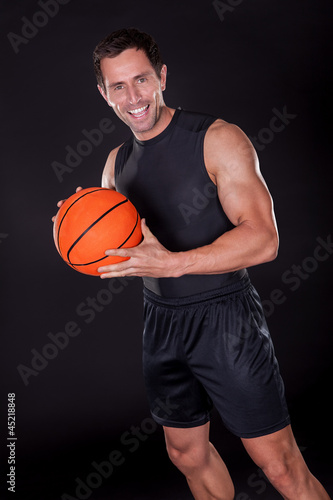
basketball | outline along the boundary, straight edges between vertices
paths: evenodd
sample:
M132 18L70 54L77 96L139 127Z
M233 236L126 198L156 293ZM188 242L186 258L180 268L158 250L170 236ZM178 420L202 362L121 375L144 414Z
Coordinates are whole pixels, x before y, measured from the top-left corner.
M129 259L122 257L104 255L107 249L134 247L140 243L142 239L140 217L135 207L125 196L118 192L105 188L87 188L79 191L67 199L60 208L54 220L53 235L55 245L62 259L70 266L80 273L97 276L101 275L97 270L100 266L109 265Z

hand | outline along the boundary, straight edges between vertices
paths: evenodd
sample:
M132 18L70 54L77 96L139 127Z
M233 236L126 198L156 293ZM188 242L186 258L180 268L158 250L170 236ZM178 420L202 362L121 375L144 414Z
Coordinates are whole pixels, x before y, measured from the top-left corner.
M176 276L176 261L175 257L177 254L169 251L164 247L150 231L146 224L145 219L141 220L141 228L144 239L138 246L132 248L122 249L112 249L106 250L105 255L112 256L129 257L129 259L116 264L101 267L97 270L101 273L101 279L129 276L171 277Z
M66 200L60 200L59 202L58 200L57 207L60 208ZM77 187L76 190L77 193L79 191L82 190L82 187ZM52 218L52 222L54 222L56 216L55 214Z

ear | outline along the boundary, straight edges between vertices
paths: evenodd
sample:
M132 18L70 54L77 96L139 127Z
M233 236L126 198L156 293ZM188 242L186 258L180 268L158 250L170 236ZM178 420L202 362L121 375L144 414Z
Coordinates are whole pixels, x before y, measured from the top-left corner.
M165 64L162 66L161 73L161 88L163 92L166 88L167 71L167 67Z
M99 85L97 85L97 87L100 93L105 100L109 106L110 106L107 95L106 94L103 88Z

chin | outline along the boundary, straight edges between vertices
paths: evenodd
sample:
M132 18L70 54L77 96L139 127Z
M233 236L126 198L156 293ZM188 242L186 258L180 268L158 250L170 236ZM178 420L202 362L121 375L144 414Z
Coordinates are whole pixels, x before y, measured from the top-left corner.
M155 119L154 121L150 121L145 123L138 124L140 123L132 123L131 121L130 127L133 132L140 133L144 133L149 131L153 129L156 124L156 123Z

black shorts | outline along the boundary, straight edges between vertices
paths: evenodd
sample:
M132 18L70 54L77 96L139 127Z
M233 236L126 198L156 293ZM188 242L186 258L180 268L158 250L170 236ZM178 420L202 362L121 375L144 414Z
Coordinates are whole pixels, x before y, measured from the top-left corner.
M211 411L214 405L227 428L238 437L249 438L262 436L282 429L290 423L284 392L284 387L259 297L247 276L236 284L189 297L174 299L163 298L144 288L144 316L145 322L143 346L143 367L148 398L153 418L163 426L186 428L202 425L209 421Z

